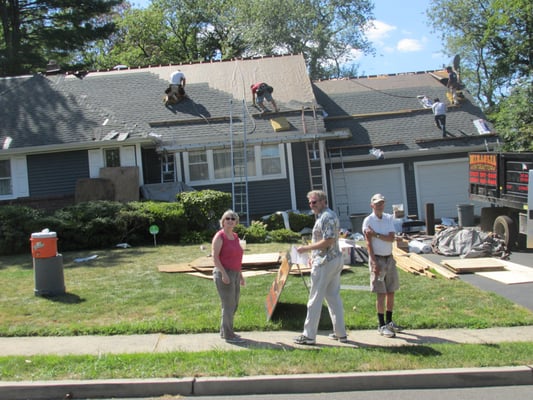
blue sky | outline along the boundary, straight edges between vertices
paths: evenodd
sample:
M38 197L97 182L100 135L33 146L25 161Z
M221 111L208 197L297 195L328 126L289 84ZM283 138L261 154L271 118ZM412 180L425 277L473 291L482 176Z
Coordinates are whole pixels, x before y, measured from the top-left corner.
M355 62L359 64L358 75L371 75L436 70L451 64L452 57L448 57L443 54L441 41L438 35L430 32L425 12L431 0L411 0L407 1L389 0L374 0L375 5L374 12L375 19L374 28L367 32L367 36L372 42L376 50L376 56L359 56L355 54ZM140 7L146 7L152 0L131 0L134 5Z

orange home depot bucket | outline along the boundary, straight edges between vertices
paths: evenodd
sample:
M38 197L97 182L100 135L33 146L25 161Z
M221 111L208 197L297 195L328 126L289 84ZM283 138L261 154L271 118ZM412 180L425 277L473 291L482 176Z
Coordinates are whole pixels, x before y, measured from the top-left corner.
M37 233L32 233L30 241L31 245L32 257L37 258L42 258L57 257L57 237L56 232L39 232Z

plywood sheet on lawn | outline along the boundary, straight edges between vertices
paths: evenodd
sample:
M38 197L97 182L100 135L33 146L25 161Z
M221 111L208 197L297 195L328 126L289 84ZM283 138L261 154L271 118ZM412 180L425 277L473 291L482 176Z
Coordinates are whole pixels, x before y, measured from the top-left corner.
M289 273L291 275L310 274L312 270L310 267L306 266L299 265L299 269L297 264L293 264L293 269L292 267ZM343 267L343 271L350 270L352 267L348 265L344 265Z
M450 260L446 260L441 262L441 264L452 270L454 272L459 274L462 273L472 273L479 272L496 271L500 271L505 269L505 265L502 260L488 257L484 258L474 258L470 259Z
M199 271L203 271L210 272L214 267L213 257L203 256L189 263L183 263L160 265L158 267L159 272L166 272L170 273L174 272L183 273ZM242 264L243 268L265 267L275 265L280 263L281 253L265 253L263 254L256 254L244 255Z
M159 265L158 268L159 272L163 272L172 273L178 272L183 273L197 271L197 268L192 267L190 264L168 264L164 265Z
M245 254L243 257L242 264L243 268L245 267L260 266L266 265L279 264L281 259L281 253L265 253L263 254ZM214 266L213 257L204 256L197 259L191 262L190 265L195 267L204 268L210 267L213 268Z
M505 271L481 272L475 274L506 284L512 284L529 283L533 282L533 268L514 263L509 261L501 260L505 265Z
M248 278L262 275L275 273L275 271L263 270L250 270L248 271L243 271L242 273L244 278ZM186 272L187 275L189 275L206 279L208 279L212 280L213 278L212 273L196 272Z

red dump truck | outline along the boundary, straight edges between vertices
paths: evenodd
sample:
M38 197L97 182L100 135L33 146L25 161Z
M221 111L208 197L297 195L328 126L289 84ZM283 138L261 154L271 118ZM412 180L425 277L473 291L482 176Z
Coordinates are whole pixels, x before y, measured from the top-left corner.
M489 204L481 210L480 226L483 231L492 231L504 239L509 248L533 248L533 152L515 153L477 152L469 154L469 196L471 200Z

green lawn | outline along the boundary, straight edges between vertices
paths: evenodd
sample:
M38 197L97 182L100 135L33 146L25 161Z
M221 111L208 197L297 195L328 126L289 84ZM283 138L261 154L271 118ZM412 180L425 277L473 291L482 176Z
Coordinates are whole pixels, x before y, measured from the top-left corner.
M199 245L183 246L159 246L91 251L63 254L66 295L49 298L35 296L31 254L0 259L0 336L9 336L114 334L218 332L220 308L219 299L212 281L183 274L158 272L157 265L188 262L204 255ZM533 361L533 342L491 346L459 345L435 345L412 348L294 350L289 352L256 349L245 352L174 353L165 355L133 355L93 357L30 357L31 363L23 362L29 358L13 357L0 359L0 380L129 377L156 377L202 375L245 375L257 373L291 373L374 370L491 365L523 365L525 360ZM533 313L497 295L479 290L462 281L411 275L401 271L401 288L396 297L395 318L398 323L411 329L428 328L480 328L502 326L533 325ZM306 312L307 290L301 277L290 275L270 323L266 320L265 299L275 274L249 277L242 293L240 306L235 322L236 331L263 330L288 330L301 331ZM376 328L375 296L365 290L341 290L348 330ZM348 286L368 286L367 266L356 266L342 274L342 284ZM246 254L268 253L289 250L288 244L248 244ZM319 329L331 328L325 307ZM74 263L74 258L98 255L97 259L84 263ZM395 363L386 359L394 354Z

